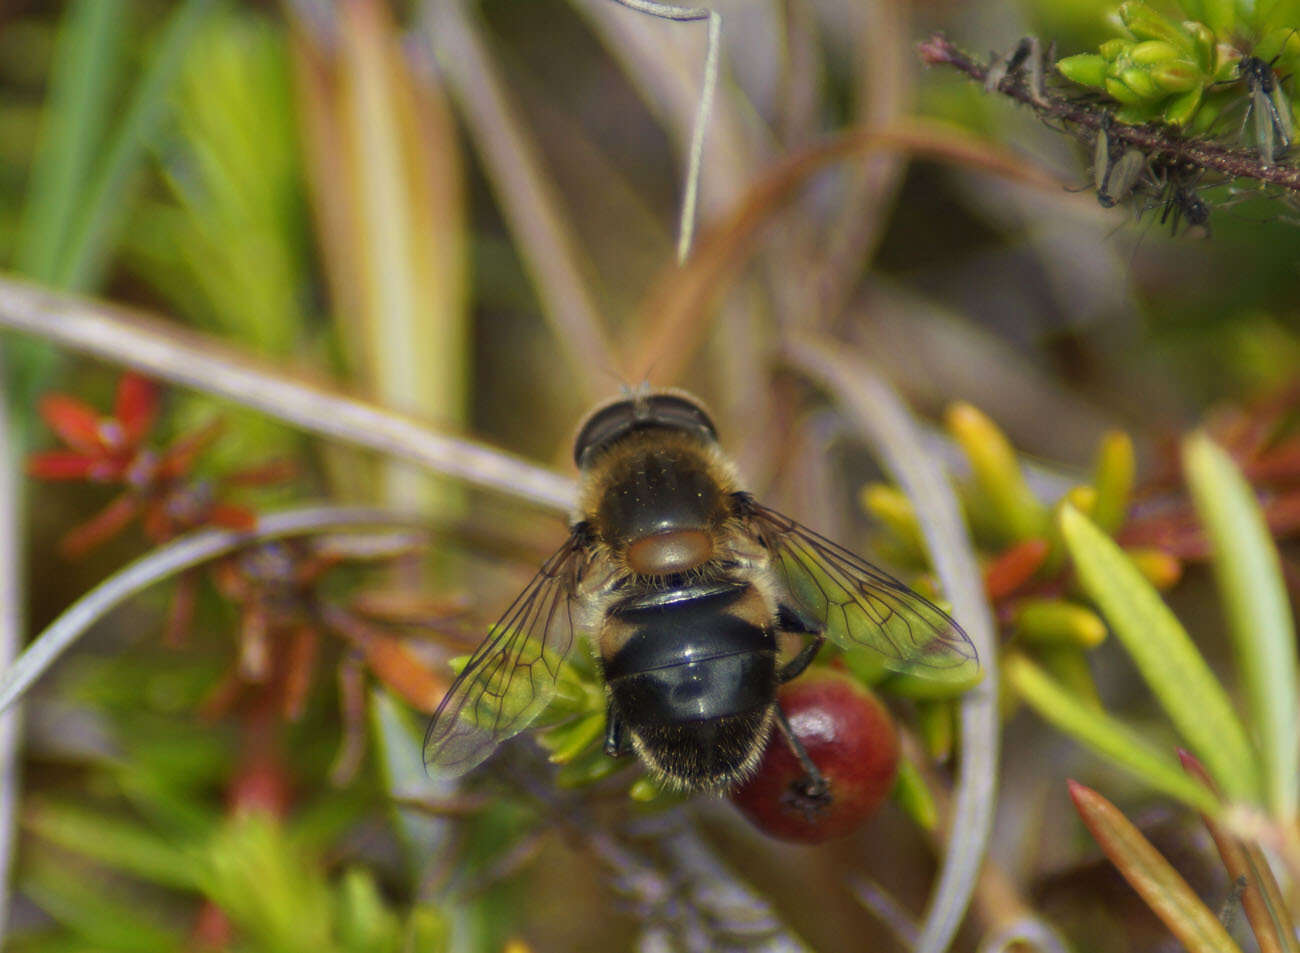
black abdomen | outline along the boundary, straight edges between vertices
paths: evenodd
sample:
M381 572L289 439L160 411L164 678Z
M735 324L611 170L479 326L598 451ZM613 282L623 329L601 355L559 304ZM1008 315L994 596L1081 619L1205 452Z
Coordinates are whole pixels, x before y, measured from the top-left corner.
M634 631L605 664L604 672L615 713L630 731L641 755L669 781L694 787L726 785L746 773L760 752L770 726L770 711L776 694L776 645L772 630L730 612L751 589L745 582L726 582L648 593L626 599L609 613Z

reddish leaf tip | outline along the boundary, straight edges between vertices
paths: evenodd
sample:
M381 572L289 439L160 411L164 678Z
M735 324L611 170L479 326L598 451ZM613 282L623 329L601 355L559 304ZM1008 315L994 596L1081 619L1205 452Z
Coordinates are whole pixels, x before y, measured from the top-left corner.
M1083 784L1067 777L1066 781L1070 796L1077 808L1081 808L1081 801L1089 799L1096 796L1096 792L1092 789Z

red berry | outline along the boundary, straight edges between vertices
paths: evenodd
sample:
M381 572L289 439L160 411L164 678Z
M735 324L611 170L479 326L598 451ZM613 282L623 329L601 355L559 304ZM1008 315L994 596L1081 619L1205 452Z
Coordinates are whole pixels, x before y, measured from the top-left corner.
M795 734L830 786L824 796L807 792L805 773L782 734L774 730L756 774L731 792L732 801L763 832L782 839L813 843L854 832L877 810L893 786L899 759L898 738L892 717L883 704L853 677L819 666L780 688L779 699Z

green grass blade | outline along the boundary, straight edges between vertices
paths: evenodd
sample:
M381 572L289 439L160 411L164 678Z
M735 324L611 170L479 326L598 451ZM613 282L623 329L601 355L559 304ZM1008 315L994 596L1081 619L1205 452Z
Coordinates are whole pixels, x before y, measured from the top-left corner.
M23 826L39 837L112 868L164 886L180 889L193 889L198 883L193 854L167 838L144 827L83 808L72 803L40 802L27 810Z
M176 953L184 948L184 935L167 930L158 912L140 904L139 897L91 876L83 869L75 868L47 857L37 856L30 861L19 884L20 891L53 920L83 942L79 949L125 953Z
M73 290L86 290L96 285L106 265L112 248L114 227L121 219L130 180L139 169L184 62L186 51L215 0L186 0L168 19L119 123L107 141L106 147L89 189L83 198L81 210L61 255L54 277L54 284Z
M1213 548L1215 572L1236 654L1251 723L1259 749L1267 804L1279 820L1293 819L1298 808L1297 786L1300 782L1300 733L1295 630L1277 551L1252 490L1228 454L1201 433L1188 438L1183 449L1184 468L1196 508Z
M112 114L108 103L118 83L121 64L126 4L121 0L76 0L64 15L51 74L39 144L35 154L14 264L17 270L41 282L52 282L102 139L105 123Z
M1052 725L1109 761L1130 771L1152 788L1174 797L1208 816L1218 813L1220 803L1205 787L1187 776L1172 756L1165 754L1116 718L1094 708L1054 680L1040 667L1018 653L1004 659L1004 677L1027 704Z
M371 692L370 717L383 784L393 801L434 801L455 796L455 784L450 780L431 775L424 765L423 756L424 725L414 720L410 711L386 691L377 689ZM412 868L413 882L422 882L436 858L446 851L455 826L450 820L431 816L409 807L394 806L397 833L406 850Z
M1061 529L1082 587L1101 611L1190 749L1203 761L1230 800L1259 803L1261 792L1258 768L1249 738L1223 689L1173 613L1116 543L1073 507L1066 504L1060 514Z

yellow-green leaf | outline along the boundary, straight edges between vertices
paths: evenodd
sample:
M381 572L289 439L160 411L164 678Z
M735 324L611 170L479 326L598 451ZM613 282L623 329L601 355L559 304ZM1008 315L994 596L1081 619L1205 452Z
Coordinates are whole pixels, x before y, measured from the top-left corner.
M1084 591L1099 608L1182 737L1205 764L1230 799L1259 802L1261 787L1255 754L1245 730L1218 681L1176 617L1119 546L1073 507L1065 506L1060 514L1061 529Z
M1237 658L1251 724L1260 751L1263 779L1268 805L1278 819L1293 819L1297 809L1297 785L1300 781L1300 733L1295 630L1278 554L1251 488L1228 454L1201 433L1188 438L1183 449L1184 467L1198 514L1208 535L1214 555L1215 572Z
M1214 814L1220 809L1217 799L1201 785L1187 777L1173 757L1165 754L1117 719L1095 708L1064 688L1033 662L1017 653L1012 653L1004 661L1004 678L1040 716L1108 761L1131 772L1152 788L1176 798L1203 813Z

